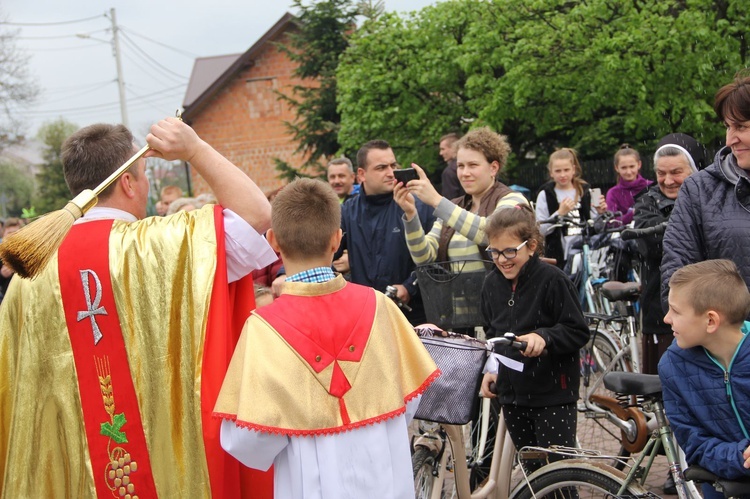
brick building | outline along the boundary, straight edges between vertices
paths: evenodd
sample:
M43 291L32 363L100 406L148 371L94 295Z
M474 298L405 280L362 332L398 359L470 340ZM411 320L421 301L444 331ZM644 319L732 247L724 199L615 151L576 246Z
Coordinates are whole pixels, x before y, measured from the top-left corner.
M277 47L277 43L286 44L289 31L295 29L292 15L287 13L254 44L245 53L196 59L184 100L182 118L193 127L200 136L250 176L266 194L281 186L283 181L278 180L273 158L280 158L297 167L304 162L303 158L293 154L297 146L287 131L283 121L294 121L294 113L286 104L278 99L277 91L290 96L293 86L303 83L292 75L296 65ZM208 188L203 179L191 171L192 188L195 194L206 192Z

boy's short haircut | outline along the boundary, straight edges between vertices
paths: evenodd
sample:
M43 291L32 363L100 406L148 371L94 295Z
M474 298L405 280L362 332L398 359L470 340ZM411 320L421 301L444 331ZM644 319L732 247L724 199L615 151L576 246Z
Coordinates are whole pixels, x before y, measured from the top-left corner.
M167 185L161 189L160 196L161 197L162 197L166 194L177 194L178 199L179 198L183 197L183 192L181 188L179 186L175 185Z
M271 225L278 244L285 256L302 260L329 255L331 236L340 229L341 219L341 209L338 196L328 183L316 179L298 178L283 188L272 202L272 214Z
M701 262L685 266L674 273L669 282L670 290L680 292L696 314L702 314L710 310L716 311L721 315L732 325L740 325L750 313L750 294L745 283L734 262L724 259L715 259Z

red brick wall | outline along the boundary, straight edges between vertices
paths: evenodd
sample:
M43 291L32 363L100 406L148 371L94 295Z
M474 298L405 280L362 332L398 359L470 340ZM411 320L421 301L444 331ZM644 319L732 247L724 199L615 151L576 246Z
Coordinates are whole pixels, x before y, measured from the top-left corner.
M198 134L231 161L246 172L264 192L268 193L282 185L282 181L278 180L273 158L278 157L298 168L303 162L303 157L292 154L297 146L284 125L284 121L294 121L294 114L287 104L279 100L274 90L290 95L292 86L302 82L292 76L295 65L271 41L260 50L252 66L243 70L211 100L193 120L191 124ZM191 170L194 195L207 192L208 188L204 180ZM273 41L284 43L287 38L282 34Z

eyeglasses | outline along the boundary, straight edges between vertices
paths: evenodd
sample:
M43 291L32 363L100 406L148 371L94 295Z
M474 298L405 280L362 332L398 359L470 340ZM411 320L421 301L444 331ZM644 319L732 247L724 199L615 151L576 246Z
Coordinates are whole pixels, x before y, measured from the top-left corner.
M501 250L496 249L489 247L485 250L488 256L493 260L497 260L501 254L502 254L505 259L509 260L514 259L517 255L518 251L525 246L529 242L526 240L515 248L508 248Z

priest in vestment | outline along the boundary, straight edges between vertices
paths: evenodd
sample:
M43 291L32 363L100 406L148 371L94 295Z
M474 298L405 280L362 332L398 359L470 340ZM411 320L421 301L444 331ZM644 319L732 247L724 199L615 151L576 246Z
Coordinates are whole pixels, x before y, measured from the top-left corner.
M98 197L98 204L77 221L43 272L31 281L14 277L0 311L0 497L207 497L230 498L271 496L268 477L244 477L248 470L220 449L217 424L210 415L238 335L233 326L242 322L254 305L251 280L246 287L244 276L276 259L263 234L270 223L270 207L259 187L247 176L196 135L188 125L171 117L154 125L146 139L151 149L146 156L189 161L213 191L221 204L164 218L145 218L149 187L144 158L137 162ZM137 151L132 135L125 127L99 124L86 127L73 134L63 145L63 165L66 182L74 195L97 186Z

